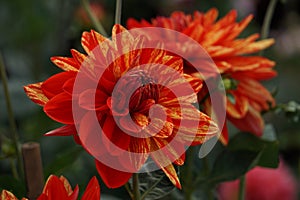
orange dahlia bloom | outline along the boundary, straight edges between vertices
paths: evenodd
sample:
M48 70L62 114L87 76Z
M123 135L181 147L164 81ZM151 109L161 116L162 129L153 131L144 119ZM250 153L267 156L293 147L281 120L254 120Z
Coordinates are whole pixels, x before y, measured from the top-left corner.
M78 185L74 188L74 191L66 178L62 176L58 177L54 175L50 175L45 185L42 194L36 199L39 200L77 200L78 198L79 190ZM99 200L100 198L100 187L96 177L93 177L88 184L84 193L81 199L82 200ZM11 192L4 190L3 190L1 194L1 200L18 200ZM22 200L27 200L27 198L22 198Z
M274 39L268 39L257 41L260 35L254 34L244 38L237 38L240 34L247 26L253 17L251 14L240 22L236 22L237 15L237 11L233 10L221 19L217 20L218 14L218 10L213 8L205 13L196 11L193 15L186 15L181 12L173 12L170 17L157 17L149 22L145 20L138 21L134 19L128 19L127 24L128 29L146 27L161 27L174 30L185 34L195 40L206 50L217 66L224 80L225 86L231 85L226 88L227 92L227 117L239 130L250 132L261 137L264 127L264 123L260 113L265 110L267 110L275 105L275 101L270 93L260 82L274 77L277 73L272 69L276 63L266 58L252 54L268 47L274 43ZM227 129L225 124L221 138L224 143L227 143L228 139ZM185 46L181 47L191 52L191 58L196 57L193 53L192 47ZM185 72L190 71L188 65L185 65ZM209 107L209 102L206 100L205 105ZM206 96L203 93L198 96Z
M141 35L134 36L120 25L114 25L112 32L112 40L108 39L94 31L82 33L82 45L88 55L82 54L75 50L71 50L73 58L53 57L51 61L65 71L51 77L43 82L25 86L26 93L34 102L43 106L46 114L56 121L66 125L47 134L50 135L73 135L80 144L91 154L96 158L96 167L101 177L108 187L118 187L126 183L132 174L139 171L148 158L152 159L165 173L173 184L180 188L180 183L175 170L173 164L183 165L185 146L201 144L218 132L217 125L206 115L192 105L197 102L197 94L202 86L202 81L197 78L183 73L183 64L181 58L169 55L161 48L161 44L155 44L155 48L147 46L147 39Z

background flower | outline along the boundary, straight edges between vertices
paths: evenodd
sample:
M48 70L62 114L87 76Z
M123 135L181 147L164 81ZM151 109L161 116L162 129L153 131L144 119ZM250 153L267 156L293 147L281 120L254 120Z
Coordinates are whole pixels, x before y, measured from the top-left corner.
M253 17L251 14L240 22L236 22L237 15L237 11L233 10L221 19L217 20L218 14L218 9L211 9L205 13L195 11L193 15L186 15L182 12L173 12L170 17L157 17L148 22L144 20L138 21L131 18L127 21L128 28L153 27L162 27L178 31L187 35L197 41L204 48L214 61L220 72L224 80L232 84L224 84L227 91L227 111L228 119L237 127L241 130L251 132L256 135L261 136L263 132L264 123L260 113L275 106L275 100L269 92L260 82L274 77L277 73L272 69L276 63L262 56L254 56L253 54L268 47L274 43L274 39L268 39L257 41L259 34L253 34L245 38L237 38L247 26ZM193 71L187 63L184 71L198 77L201 76ZM225 126L222 139L223 143L228 143L228 138L227 127ZM208 99L200 99L198 101L207 101L204 105L204 110L208 111L211 107ZM192 47L186 46L186 51L190 51L191 58L196 56L193 54ZM207 97L205 93L199 96L201 97Z

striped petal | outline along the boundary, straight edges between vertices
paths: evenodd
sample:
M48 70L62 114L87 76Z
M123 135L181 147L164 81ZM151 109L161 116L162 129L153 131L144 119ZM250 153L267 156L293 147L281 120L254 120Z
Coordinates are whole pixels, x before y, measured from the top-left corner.
M44 106L49 100L45 94L44 94L41 85L42 87L43 82L39 82L39 83L32 84L25 86L24 85L24 90L29 98L34 102L39 105L42 106Z
M62 57L51 57L51 61L57 66L63 70L66 71L78 71L78 70L80 67L74 58Z
M264 127L264 122L259 112L254 109L251 107L249 107L249 111L247 113L244 118L238 119L230 117L230 116L228 117L230 121L231 122L238 128L242 131L244 131L252 133L258 136L262 136Z
M162 151L156 151L151 154L152 159L155 161L155 162L164 172L169 179L177 188L181 189L181 185L179 179L177 175L177 173L171 161L164 155ZM160 147L155 146L152 148L157 149Z

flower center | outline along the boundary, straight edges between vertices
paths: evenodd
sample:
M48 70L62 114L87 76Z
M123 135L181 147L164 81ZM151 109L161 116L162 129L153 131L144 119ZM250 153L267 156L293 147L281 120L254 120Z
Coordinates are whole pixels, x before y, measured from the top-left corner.
M141 70L131 70L119 79L115 88L112 95L112 112L115 117L117 116L117 120L122 127L127 130L131 132L140 132L144 128L150 123L149 111L152 106L158 102L159 96L159 86L154 79L145 72Z

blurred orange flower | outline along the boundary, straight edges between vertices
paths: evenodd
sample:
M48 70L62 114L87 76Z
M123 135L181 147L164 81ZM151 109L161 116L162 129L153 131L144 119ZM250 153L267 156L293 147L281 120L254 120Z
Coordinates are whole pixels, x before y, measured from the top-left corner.
M271 46L274 42L273 38L257 41L259 34L253 34L245 38L237 38L247 26L253 17L251 14L240 22L236 22L237 15L237 11L233 10L221 19L217 20L218 14L218 10L213 8L205 13L196 11L193 15L187 15L181 12L173 12L170 17L157 17L149 22L145 20L138 21L132 18L127 21L127 25L128 29L146 27L161 27L174 30L185 34L195 40L206 50L217 66L223 78L227 95L227 117L239 130L250 132L258 136L262 135L264 127L264 122L260 113L275 106L275 101L270 93L260 82L274 77L277 73L272 69L276 63L266 58L252 54ZM228 136L226 123L220 140L224 143L228 143ZM191 71L190 73L190 66L185 65L184 71L195 76L200 76ZM210 103L208 98L205 103L206 110L210 110ZM191 52L191 56L195 56L192 52L192 47L184 47L180 46ZM201 90L199 97L207 96Z

